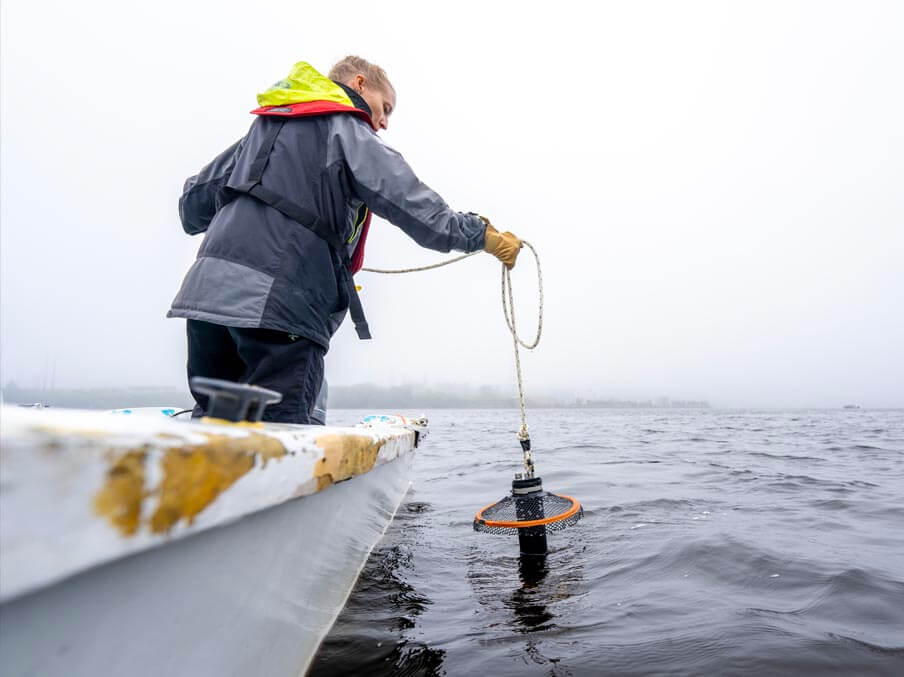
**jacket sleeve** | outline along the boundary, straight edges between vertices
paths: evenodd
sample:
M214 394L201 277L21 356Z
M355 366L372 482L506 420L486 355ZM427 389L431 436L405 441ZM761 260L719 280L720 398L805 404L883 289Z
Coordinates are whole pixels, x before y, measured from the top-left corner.
M188 178L185 182L178 206L180 218L184 231L190 235L204 233L221 205L222 191L234 168L236 159L244 142L244 137L218 155L196 175Z
M374 213L396 225L421 246L441 252L456 250L467 252L477 251L484 247L485 224L476 214L458 212L451 209L439 195L419 180L402 156L383 142L364 122L349 115L334 115L332 122L328 165L337 160L345 163L355 193Z

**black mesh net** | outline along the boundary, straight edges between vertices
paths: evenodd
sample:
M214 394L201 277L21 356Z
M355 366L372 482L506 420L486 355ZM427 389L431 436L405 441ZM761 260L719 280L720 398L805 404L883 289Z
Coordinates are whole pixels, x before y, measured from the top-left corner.
M548 531L561 530L578 522L583 517L583 510L579 503L571 497L557 495L542 491L521 495L510 495L480 511L474 521L473 526L476 531L498 534L517 534L520 529L529 528L544 529ZM531 524L540 520L542 524Z

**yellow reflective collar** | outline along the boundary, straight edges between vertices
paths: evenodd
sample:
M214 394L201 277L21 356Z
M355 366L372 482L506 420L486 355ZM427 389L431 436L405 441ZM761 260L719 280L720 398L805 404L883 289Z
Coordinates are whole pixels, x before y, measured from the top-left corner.
M277 82L264 92L257 95L257 101L260 106L281 106L314 101L328 101L354 107L353 102L341 87L328 78L322 75L307 62L298 62L291 69L287 77Z

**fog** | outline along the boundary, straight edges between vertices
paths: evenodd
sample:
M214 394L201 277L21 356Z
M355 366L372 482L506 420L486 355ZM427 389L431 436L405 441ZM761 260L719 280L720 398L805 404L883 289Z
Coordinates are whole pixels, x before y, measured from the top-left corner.
M605 397L704 398L716 406L904 406L904 86L904 5L898 2L355 3L117 2L39 3L11 0L2 4L0 320L0 382L61 387L184 386L184 322L163 317L201 243L181 231L176 206L184 180L246 131L256 95L303 59L323 71L348 52L384 66L398 91L398 106L383 137L456 209L479 212L534 244L540 256L545 287L544 336L537 351L522 355L526 390ZM404 276L357 275L374 340L359 342L348 318L327 354L327 375L334 384L473 383L515 388L512 344L502 319L498 262L484 253L440 270ZM421 249L390 223L375 219L368 243L368 267L412 267L442 260L445 255ZM537 303L535 266L526 249L513 272L518 322L527 337L534 333Z

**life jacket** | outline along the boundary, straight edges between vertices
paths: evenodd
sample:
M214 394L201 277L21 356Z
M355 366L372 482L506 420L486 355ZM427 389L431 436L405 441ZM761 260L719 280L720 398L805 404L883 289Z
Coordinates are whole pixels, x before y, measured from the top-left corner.
M353 97L366 107L366 103L350 88L323 76L307 62L298 62L292 68L286 78L279 81L257 96L259 107L250 112L255 115L285 118L305 117L332 114L351 114L363 119L377 132L369 112L355 105ZM349 271L353 276L363 267L365 246L372 215L365 205L365 213L358 240L348 263Z
M349 312L359 338L370 339L371 335L352 276L363 264L365 244L371 217L369 209L361 226L361 232L354 251L349 256L348 245L329 224L323 222L300 204L261 185L262 174L277 137L285 122L289 118L335 114L350 114L360 117L374 127L366 102L350 88L326 78L304 61L293 66L287 78L279 81L257 97L260 107L250 112L259 116L273 119L275 123L269 125L247 176L240 183L228 182L227 194L247 194L263 202L308 229L330 245L343 262L343 283L349 299Z

